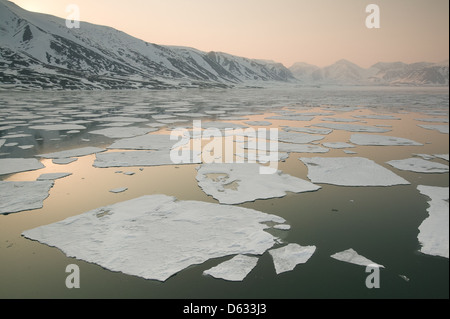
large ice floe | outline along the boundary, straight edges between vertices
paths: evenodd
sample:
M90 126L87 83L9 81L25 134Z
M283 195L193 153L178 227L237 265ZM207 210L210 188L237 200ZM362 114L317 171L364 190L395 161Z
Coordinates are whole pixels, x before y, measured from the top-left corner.
M278 141L281 142L287 143L302 144L306 144L324 139L325 136L319 135L315 135L303 133L295 132L290 132L280 131L278 134Z
M390 136L384 135L360 134L353 134L350 139L350 142L357 145L364 146L422 146L423 144L404 138Z
M28 158L7 158L5 159L0 159L0 175L12 174L21 172L37 170L46 167L36 159Z
M385 268L383 265L377 264L363 256L359 255L356 251L352 249L348 249L348 250L341 252L335 254L331 256L333 258L340 261L349 263L362 266L373 266L381 268Z
M285 174L280 171L274 174L260 174L261 165L250 163L237 163L233 164L204 164L198 168L197 180L200 187L206 194L211 196L223 204L239 204L256 200L261 199L277 198L286 196L287 192L299 193L319 190L321 187L299 178Z
M222 279L229 281L241 281L245 279L245 278L257 264L259 258L248 256L242 255L238 255L233 258L220 264L219 265L203 272L204 275L209 275L215 278Z
M304 157L299 159L308 167L308 178L314 183L320 183L337 185L342 186L382 186L405 185L411 184L409 182L385 168L366 158L356 157L339 157L335 158L327 157L322 157L306 158Z
M245 208L194 201L178 201L173 197L162 195L150 195L100 208L53 224L22 232L25 237L62 250L67 256L97 264L107 269L158 281L164 281L173 275L190 266L201 264L210 259L242 254L261 255L277 242L277 238L264 230L269 228L265 223L285 223L284 218Z
M421 173L449 173L449 167L443 164L434 162L419 158L408 158L410 159L397 160L393 160L386 163L400 170L416 172Z
M0 181L0 214L7 214L39 209L43 207L43 202L49 195L49 191L53 185L53 181L18 182Z
M430 255L449 258L449 188L447 187L424 186L420 185L418 189L420 193L430 198L428 211L429 215L419 227L419 232L418 239L421 245L420 252Z
M289 244L280 248L269 250L270 255L272 256L276 272L278 274L290 271L294 269L298 264L303 264L307 262L315 252L316 248L315 246L308 246L304 247L297 244Z

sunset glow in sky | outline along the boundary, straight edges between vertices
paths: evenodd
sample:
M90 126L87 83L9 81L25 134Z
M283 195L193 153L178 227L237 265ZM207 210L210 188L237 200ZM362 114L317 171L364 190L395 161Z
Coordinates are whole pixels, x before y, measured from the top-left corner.
M321 66L326 66L344 58L365 67L369 67L375 63L401 61L409 63L424 61L433 62L440 62L449 58L449 0L260 0L87 0L12 0L18 5L28 10L46 13L65 18L67 14L65 10L67 5L74 4L79 6L81 13L81 21L110 26L148 42L164 45L175 45L192 47L205 51L219 51L250 58L273 60L282 63L288 67L297 62L305 62ZM373 3L380 7L381 29L368 29L365 24L368 15L365 11L367 5Z

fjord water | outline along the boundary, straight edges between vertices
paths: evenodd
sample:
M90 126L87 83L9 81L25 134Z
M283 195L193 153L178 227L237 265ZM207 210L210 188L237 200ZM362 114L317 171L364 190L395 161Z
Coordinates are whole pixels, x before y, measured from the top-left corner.
M377 87L287 88L258 89L80 92L0 92L0 140L5 139L0 158L29 158L37 155L89 146L106 148L116 140L88 132L109 127L127 127L124 117L131 121L128 126L145 128L158 126L161 134L168 133L171 127L191 127L193 119L201 119L206 127L209 120L245 125L246 121L269 121L272 127L313 127L330 117L360 121L353 124L384 128L390 131L376 134L406 138L419 142L422 146L358 146L345 149L358 154L347 154L341 149L331 149L326 153L291 153L287 160L278 164L283 173L307 180L308 170L298 157L337 157L358 156L372 160L403 178L412 184L387 187L349 187L321 184L322 189L316 192L289 194L282 198L259 200L238 205L284 218L291 227L289 231L276 230L270 231L285 242L316 246L317 250L308 262L297 266L293 271L276 275L271 255L267 252L260 257L257 265L242 282L230 282L203 275L204 271L228 260L231 256L211 260L184 270L162 283L107 270L98 265L67 257L60 250L20 236L24 231L57 222L97 208L147 195L162 194L173 196L180 200L194 200L219 203L199 188L196 179L198 165L172 165L155 167L97 168L92 166L96 155L81 156L76 162L65 165L56 165L49 159L41 159L46 169L0 176L2 181L33 181L44 173L68 172L72 175L56 181L42 209L0 216L0 298L448 298L448 259L419 253L418 228L428 215L429 199L417 190L418 185L448 187L448 173L424 174L394 169L385 162L413 157L417 154L448 154L448 134L417 126L423 124L448 125L448 88L381 88ZM337 261L329 256L351 248L385 267L381 272L380 289L368 289L364 283L368 275L363 267ZM69 263L80 266L81 288L69 290L64 284L68 274L64 271ZM349 142L354 132L336 129L316 143ZM314 114L309 122L267 118L291 113ZM66 130L32 129L37 126L61 124L80 125L85 128ZM127 191L115 195L110 190L127 186ZM434 158L435 162L448 165L448 161ZM135 173L126 175L117 171Z

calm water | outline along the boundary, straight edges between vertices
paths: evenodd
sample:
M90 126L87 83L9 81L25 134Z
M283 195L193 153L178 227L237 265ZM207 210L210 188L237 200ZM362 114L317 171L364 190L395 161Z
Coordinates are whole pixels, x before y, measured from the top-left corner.
M0 176L1 181L32 181L45 172L70 172L74 174L56 182L42 209L0 216L0 298L395 298L449 298L449 259L419 254L418 227L427 216L428 199L417 191L417 185L449 187L449 174L422 174L395 170L386 161L409 158L416 154L448 154L448 134L421 128L417 124L443 124L416 121L425 118L440 118L448 123L448 88L277 88L271 89L198 90L150 92L85 92L81 93L43 92L0 92L0 138L8 141L0 148L1 158L32 157L38 154L88 146L107 147L115 140L88 133L106 123L97 119L122 116L145 119L149 122L130 124L141 127L157 122L151 115L162 114L175 115L177 120L186 120L168 127L191 126L193 119L224 121L241 124L248 120L236 120L238 116L255 122L288 111L301 113L320 112L334 112L334 117L351 119L355 116L373 114L393 115L401 120L363 119L363 125L386 125L393 131L381 134L412 139L425 146L358 146L352 149L359 156L371 159L409 181L412 185L388 187L344 187L321 184L322 190L313 193L289 194L283 198L256 201L239 205L283 217L292 226L288 232L279 231L275 234L286 242L317 246L316 252L306 264L298 265L294 271L276 275L271 257L268 252L261 256L257 265L243 282L229 282L202 275L204 271L230 258L216 259L184 270L163 283L109 271L97 265L67 257L59 250L21 237L23 231L62 220L96 208L150 194L167 194L182 200L195 200L218 203L199 189L195 178L198 165L147 167L142 171L138 167L123 169L137 173L131 177L115 173L118 169L99 169L92 166L96 155L86 156L71 164L62 166L53 164L51 160L41 161L47 167L38 171ZM387 267L381 271L381 289L367 289L365 268L331 259L331 254L352 248L362 255ZM324 154L292 154L278 166L285 173L307 180L307 168L297 157L332 157L351 156L337 149ZM81 274L81 290L68 290L65 285L67 264L78 264ZM71 123L86 127L78 132L36 130L29 126L51 124ZM317 116L310 122L270 120L272 127L314 125L323 121L325 116ZM335 130L320 142L348 142L352 132ZM128 192L113 195L109 189L128 186ZM194 113L205 114L202 118L190 117ZM24 137L7 137L18 133ZM167 132L167 127L162 127L161 133ZM443 159L434 161L447 164ZM30 146L24 150L18 146Z

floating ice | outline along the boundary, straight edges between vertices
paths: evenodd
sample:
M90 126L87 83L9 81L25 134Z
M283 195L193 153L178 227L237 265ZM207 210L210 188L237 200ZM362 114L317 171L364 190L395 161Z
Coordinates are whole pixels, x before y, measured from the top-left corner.
M120 193L124 192L128 190L128 188L124 187L122 188L118 188L110 190L111 193Z
M267 117L266 119L280 120L293 121L310 121L314 119L314 116L308 116L296 114L292 114L294 115L286 115Z
M98 168L121 167L153 166L191 164L198 164L202 162L195 160L192 156L192 151L190 155L191 162L187 163L174 163L170 156L170 152L166 150L162 151L142 151L120 152L101 153L96 155L96 159L93 166Z
M349 148L353 148L355 147L354 145L342 142L330 142L326 143L322 143L322 145L328 148L337 149Z
M268 126L272 125L272 123L267 121L249 121L245 122L245 124L253 126Z
M122 122L131 123L148 122L148 119L129 117L118 116L116 117L111 117L99 118L95 119L96 121L109 122Z
M291 226L286 224L278 224L280 225L276 225L272 228L276 229L281 230L290 230L291 228Z
M332 255L331 257L337 260L357 265L364 266L376 266L380 268L386 268L382 265L377 264L370 260L358 254L355 250L351 249Z
M320 124L316 124L313 126L319 127L330 128L328 129L342 130L352 132L361 132L378 133L382 133L391 131L392 130L373 126L361 125L357 124L335 123L318 123Z
M5 144L6 140L4 139L0 139L0 148Z
M204 275L209 275L215 278L222 279L229 281L243 281L247 275L251 272L256 265L258 261L258 257L253 257L241 255L238 255L233 258L220 264L219 265L203 272Z
M53 185L52 181L22 182L10 182L0 181L0 214L8 214L31 210L39 209L43 207L43 202L49 195L49 191Z
M422 246L420 250L422 253L435 256L441 256L449 259L449 187L417 186L420 193L430 198L428 211L429 215L419 227L419 232L418 239Z
M110 149L124 149L128 150L132 149L137 150L169 150L178 142L170 139L172 137L169 135L162 135L151 134L147 135L138 136L133 138L123 139L116 141L107 148ZM191 141L187 141L186 144L190 142Z
M418 121L427 122L434 123L432 122L443 123L448 123L449 121L449 119L447 118L423 118L421 119L415 119Z
M449 161L449 154L434 154L435 157L448 161Z
M373 161L365 158L357 157L341 157L335 158L318 157L314 158L300 158L301 161L308 166L308 178L314 183L320 183L337 185L342 186L382 186L405 185L409 185L410 183L387 169L377 164Z
M44 181L55 180L59 179L72 175L72 173L47 173L49 174L44 174L40 175L37 179L39 181Z
M58 159L74 157L81 157L98 153L103 152L106 150L104 149L93 147L86 147L84 148L74 149L70 150L52 153L39 155L36 156L48 159Z
M277 275L278 274L290 271L294 269L298 264L303 264L307 262L314 253L317 247L313 246L309 246L303 247L297 244L289 244L289 245L276 249L268 250L272 257Z
M287 132L291 131L307 133L312 134L320 134L327 135L333 132L333 130L331 129L310 128L308 128L310 127L285 127L283 130Z
M46 167L36 159L13 158L8 158L6 159L0 159L0 175L12 174L22 172L36 170Z
M315 191L322 188L302 179L285 174L280 171L276 174L266 175L260 174L260 164L245 163L237 164L207 164L203 165L198 168L197 180L200 187L206 194L211 196L218 200L221 204L239 204L260 199L283 197L289 192L299 193Z
M60 249L68 256L94 263L113 271L118 271L148 279L163 281L189 266L201 264L210 259L241 254L261 255L276 243L276 238L264 230L268 228L266 222L285 223L284 218L245 208L194 201L176 201L174 197L162 195L151 195L101 208L67 219L63 221L23 232L23 236Z
M401 170L422 173L448 173L450 168L446 165L426 160L419 158L408 158L410 159L398 160L393 160L386 163L396 168Z
M60 159L56 158L58 159L53 159L52 162L54 164L61 165L65 165L69 164L78 160L77 158L62 158Z
M425 129L432 130L436 130L440 132L441 133L445 134L449 134L449 125L417 125Z
M330 149L315 145L299 144L285 143L279 142L281 143L272 144L270 143L266 145L266 149L268 150L273 149L277 149L274 147L278 147L278 152L297 153L326 153L330 151L328 150ZM247 145L243 147L250 150L258 150L258 145L254 146L247 144Z
M318 135L314 135L302 133L292 132L288 132L281 131L278 135L278 140L281 142L299 144L306 144L324 139L325 136Z
M322 121L339 122L348 122L346 123L353 122L361 122L361 120L356 119L340 118L336 118L331 117L327 118L323 118Z
M388 120L401 120L400 118L389 115L382 115L375 114L371 115L356 115L352 117L363 119L371 119Z
M424 145L409 139L383 135L359 134L353 134L350 139L350 143L351 142L358 145L367 146L421 146Z
M149 128L129 127L111 127L113 128L108 128L99 130L91 131L88 133L93 134L102 135L107 137L110 138L129 138L137 136L144 135L148 133L157 131L159 129L153 128Z
M55 131L59 131L68 130L66 131L75 130L83 130L87 128L84 126L72 124L54 124L50 125L45 125L31 126L28 128L36 130Z

